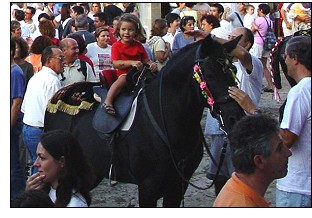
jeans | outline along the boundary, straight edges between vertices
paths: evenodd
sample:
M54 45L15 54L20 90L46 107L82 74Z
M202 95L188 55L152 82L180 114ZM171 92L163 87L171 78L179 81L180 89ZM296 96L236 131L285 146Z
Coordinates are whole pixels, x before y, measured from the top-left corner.
M276 189L276 207L311 207L311 195L307 195L303 194L289 192L278 190L280 189Z
M25 171L22 167L20 162L19 151L19 141L21 134L23 125L22 120L23 119L19 118L11 130L10 137L10 198L14 198L20 194L21 192L25 190L26 179L25 176Z
M29 152L32 162L32 166L36 160L37 156L37 152L36 154L38 144L40 140L40 138L43 132L43 128L40 128L29 126L25 124L24 123L23 130L23 137L24 143ZM32 175L38 171L38 169L33 166L31 172Z

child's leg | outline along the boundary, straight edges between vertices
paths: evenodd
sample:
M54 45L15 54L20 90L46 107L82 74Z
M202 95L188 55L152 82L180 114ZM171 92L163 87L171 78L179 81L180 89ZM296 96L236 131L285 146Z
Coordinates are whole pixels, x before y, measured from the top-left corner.
M103 106L109 114L115 114L115 112L113 106L113 102L116 96L120 93L121 89L125 86L126 82L126 74L122 75L112 84L112 85L108 91L107 96L104 102Z

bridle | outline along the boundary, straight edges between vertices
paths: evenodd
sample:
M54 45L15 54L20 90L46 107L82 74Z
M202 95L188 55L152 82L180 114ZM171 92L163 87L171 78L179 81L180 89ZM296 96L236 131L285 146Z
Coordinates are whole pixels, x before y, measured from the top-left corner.
M221 156L216 176L212 183L207 187L200 187L190 182L184 177L183 170L178 167L178 164L184 163L185 159L183 159L177 163L173 155L172 146L168 138L168 132L166 128L162 104L162 88L163 74L160 75L159 98L160 114L162 125L164 129L163 131L156 121L150 109L145 92L143 92L143 100L147 114L151 122L157 133L161 139L168 148L169 149L171 158L175 168L180 177L183 181L197 189L204 190L209 189L213 185L216 178L219 173L223 160L226 151L227 143L227 138L228 134L225 130L224 122L223 121L222 114L221 110L217 110L217 108L212 106L216 103L218 104L219 102L214 100L214 98L211 93L208 87L203 85L201 88L203 92L205 92L207 96L207 104L213 107L214 115L219 122L221 131L225 134L225 138L224 143L222 150L223 158ZM218 63L222 65L222 69L225 74L230 72L232 76L236 74L234 70L237 70L233 64L232 66L232 61L231 56L224 51L225 59L218 59ZM202 130L200 131L202 142L205 146L210 157L213 159L203 135ZM196 59L195 64L200 67L200 63L208 61L210 57L207 57L203 59ZM197 74L204 80L203 74ZM227 102L230 98L228 97L223 97ZM199 56L199 51L200 45L197 51L197 56ZM183 205L184 203L184 199L182 195ZM215 160L212 161L216 164ZM198 129L201 129L200 125Z

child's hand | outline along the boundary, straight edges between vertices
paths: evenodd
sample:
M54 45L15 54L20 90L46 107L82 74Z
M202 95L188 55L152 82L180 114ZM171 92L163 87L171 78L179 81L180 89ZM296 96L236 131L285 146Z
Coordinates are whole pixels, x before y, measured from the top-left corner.
M132 66L137 68L138 70L142 70L143 68L143 63L140 61L133 61L132 64Z

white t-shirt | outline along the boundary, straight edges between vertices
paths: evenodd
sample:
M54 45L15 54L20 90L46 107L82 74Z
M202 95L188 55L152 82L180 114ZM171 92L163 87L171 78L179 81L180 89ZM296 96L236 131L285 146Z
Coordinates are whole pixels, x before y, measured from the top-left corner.
M254 21L254 19L253 15L249 14L248 12L244 17L243 21L244 27L249 28L247 29L251 29L251 25Z
M58 75L51 69L47 67L43 66L41 70L32 77L29 81L23 101L22 105L21 110L24 113L23 122L28 125L36 127L44 127L44 117L47 104L50 99L61 87L60 81Z
M228 21L224 20L221 20L220 23L220 27L219 27L212 29L211 34L213 34L218 37L221 38L225 39L227 40L231 30L231 25Z
M87 47L88 53L87 51L86 56L90 58L93 63L95 72L96 73L96 77L99 78L99 74L104 70L109 69L113 69L111 59L111 45L109 45L105 48L102 48L97 45L97 42L94 42L87 45Z
M73 190L73 194L70 200L70 201L66 207L88 207L87 203L84 197L79 193L78 193ZM49 196L53 203L55 203L56 199L56 190L51 187L49 194Z
M290 3L284 3L282 7L283 8L281 9L286 11L285 16L286 16L286 20L290 23L291 23L292 28L290 29L288 29L284 20L283 19L282 24L283 32L285 37L288 36L292 35L293 34L293 30L294 20L290 18L289 13L288 11L287 13L287 8Z
M292 155L288 160L288 172L285 177L277 180L277 188L283 191L299 193L300 194L311 195L311 77L305 77L297 85L291 88L287 96L287 100L280 128L283 129L287 129L298 136L298 137L291 149Z
M248 74L246 70L238 60L238 62L234 62L233 65L235 65L237 69L237 73L236 76L240 82L238 85L238 88L247 93L250 97L253 103L258 107L260 101L261 95L262 86L263 74L263 66L260 60L254 56L252 55L251 54L253 68L251 74Z

